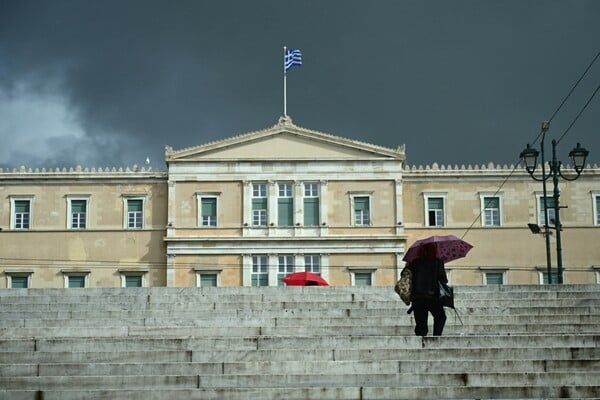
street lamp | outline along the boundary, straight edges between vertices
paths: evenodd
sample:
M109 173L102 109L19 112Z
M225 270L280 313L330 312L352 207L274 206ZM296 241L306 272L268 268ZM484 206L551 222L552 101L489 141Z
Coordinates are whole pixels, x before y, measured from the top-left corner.
M546 249L548 276L548 283L552 283L549 236L548 234L549 224L547 200L546 180L551 177L553 182L554 216L554 228L556 231L556 244L558 275L558 283L563 284L563 278L561 236L562 226L560 220L560 207L559 202L560 192L558 186L558 180L559 176L568 181L574 181L580 176L585 166L585 161L589 153L586 149L581 147L579 142L574 149L569 152L569 156L572 160L576 174L572 179L562 174L561 169L562 163L556 159L556 148L557 144L556 140L552 140L552 159L549 165L549 174L547 177L545 170L544 143L545 135L549 128L549 122L542 122L542 129L541 152L542 177L538 178L534 174L537 164L537 158L540 153L529 145L521 152L520 157L524 161L526 170L533 179L537 181L542 181L543 185L544 216L545 218L544 223L546 242Z

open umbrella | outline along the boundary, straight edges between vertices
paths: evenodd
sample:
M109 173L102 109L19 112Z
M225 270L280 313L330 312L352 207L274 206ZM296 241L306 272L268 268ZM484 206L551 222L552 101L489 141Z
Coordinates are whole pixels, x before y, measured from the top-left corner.
M413 243L408 250L403 258L404 261L411 262L420 256L422 248L427 245L432 244L435 246L436 252L436 257L439 258L446 263L456 259L465 257L469 251L474 247L465 241L453 235L442 236L438 235L419 240Z
M291 286L330 286L323 278L316 274L308 272L297 272L286 275L282 280L286 285Z

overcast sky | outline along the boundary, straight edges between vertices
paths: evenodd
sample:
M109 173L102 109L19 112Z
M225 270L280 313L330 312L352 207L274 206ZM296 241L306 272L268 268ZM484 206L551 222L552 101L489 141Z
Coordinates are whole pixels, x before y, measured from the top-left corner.
M355 1L218 0L212 1L0 0L0 167L115 166L144 165L147 156L154 168L164 168L164 147L183 148L273 126L283 113L283 46L302 49L303 65L288 72L287 111L297 126L393 148L404 143L409 164L515 164L522 149L538 135L541 121L547 121L600 50L600 1L508 1L403 1L399 0ZM600 98L598 94L558 146L559 158L567 161L567 153L578 141L590 151L590 162L600 161ZM550 154L550 140L561 136L600 83L600 60L596 61L561 111L553 118L546 142Z

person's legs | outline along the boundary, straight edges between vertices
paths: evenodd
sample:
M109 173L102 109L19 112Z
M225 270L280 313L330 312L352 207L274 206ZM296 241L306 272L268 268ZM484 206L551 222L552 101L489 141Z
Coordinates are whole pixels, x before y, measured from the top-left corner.
M446 322L446 317L444 309L442 305L439 301L431 303L430 311L432 314L434 320L433 333L434 336L441 336Z
M413 301L413 309L415 320L415 334L418 336L426 336L428 332L428 307L424 302L420 301Z

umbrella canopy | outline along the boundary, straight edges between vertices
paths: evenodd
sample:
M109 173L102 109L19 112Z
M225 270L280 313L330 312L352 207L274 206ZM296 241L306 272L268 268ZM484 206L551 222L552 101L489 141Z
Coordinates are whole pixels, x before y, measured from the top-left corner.
M282 280L286 285L291 286L329 286L328 282L318 275L313 273L307 272L297 272L286 275Z
M449 262L456 259L465 257L469 251L474 247L465 241L453 235L447 235L445 236L433 236L423 239L417 241L411 245L403 258L404 261L411 262L420 257L422 253L422 249L431 244L435 249L436 253L436 257L440 259L445 263Z

